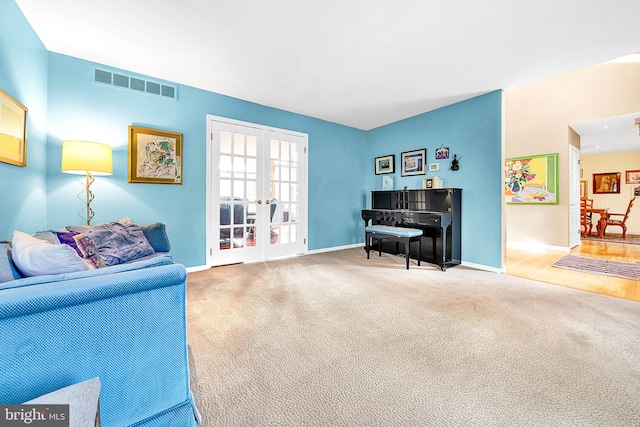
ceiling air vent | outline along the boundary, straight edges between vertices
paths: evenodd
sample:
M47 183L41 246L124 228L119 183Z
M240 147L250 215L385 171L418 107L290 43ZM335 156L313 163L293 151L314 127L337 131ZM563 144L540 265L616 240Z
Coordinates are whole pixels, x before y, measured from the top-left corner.
M173 99L176 100L176 87L152 81L145 80L135 77L117 73L114 73L99 69L95 69L94 82L108 85L137 92L141 92L160 97Z

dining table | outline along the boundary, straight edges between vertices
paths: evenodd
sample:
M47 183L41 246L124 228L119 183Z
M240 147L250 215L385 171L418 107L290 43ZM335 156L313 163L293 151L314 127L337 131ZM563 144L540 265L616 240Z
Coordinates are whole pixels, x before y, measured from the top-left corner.
M607 222L607 215L609 208L587 208L585 212L593 214L595 213L599 214L599 218L596 226L597 234L598 238L603 238Z

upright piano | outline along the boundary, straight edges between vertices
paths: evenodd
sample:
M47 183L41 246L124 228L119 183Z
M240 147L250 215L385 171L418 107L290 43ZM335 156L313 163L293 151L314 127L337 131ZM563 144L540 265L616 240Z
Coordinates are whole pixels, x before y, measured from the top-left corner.
M391 225L401 227L417 228L423 230L423 239L431 239L432 252L422 250L422 260L438 264L444 272L448 266L460 265L461 261L461 188L443 188L441 189L431 189L372 191L371 198L371 209L362 209L362 218L365 222L365 226L377 224ZM389 243L382 243L382 251L390 253L397 253L398 247Z

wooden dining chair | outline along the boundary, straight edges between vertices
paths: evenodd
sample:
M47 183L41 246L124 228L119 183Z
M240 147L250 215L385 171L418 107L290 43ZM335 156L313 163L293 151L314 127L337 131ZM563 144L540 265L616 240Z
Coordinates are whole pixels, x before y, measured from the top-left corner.
M580 214L581 234L581 238L591 234L592 229L591 214L587 212L588 208L593 206L593 199L589 207L589 199L582 197L580 201Z
M634 196L630 201L627 209L625 214L617 213L607 213L606 218L606 223L605 228L603 234L605 233L608 226L620 226L622 229L622 238L625 239L627 230L626 223L633 205L634 201L636 197Z

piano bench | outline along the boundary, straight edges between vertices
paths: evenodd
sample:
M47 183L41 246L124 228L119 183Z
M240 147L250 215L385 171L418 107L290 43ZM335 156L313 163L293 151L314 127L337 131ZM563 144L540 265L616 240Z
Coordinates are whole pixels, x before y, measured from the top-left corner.
M420 266L421 250L421 238L423 231L419 229L381 225L374 225L365 227L366 237L366 245L367 259L369 259L370 249L373 239L377 239L378 241L379 256L381 256L381 243L383 239L391 239L397 242L405 242L406 269L409 270L410 250L410 243L417 240L419 243L419 247L417 261L418 266Z

